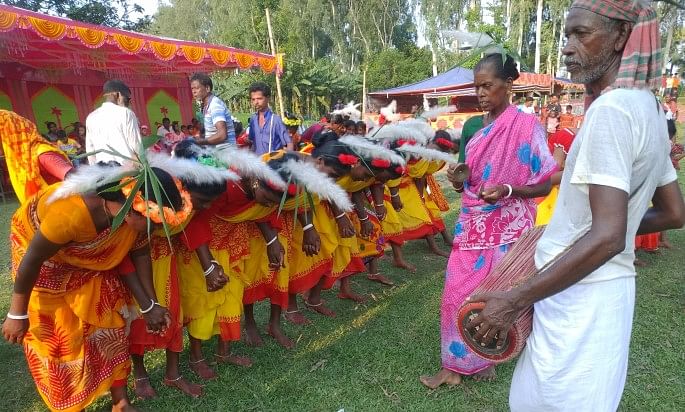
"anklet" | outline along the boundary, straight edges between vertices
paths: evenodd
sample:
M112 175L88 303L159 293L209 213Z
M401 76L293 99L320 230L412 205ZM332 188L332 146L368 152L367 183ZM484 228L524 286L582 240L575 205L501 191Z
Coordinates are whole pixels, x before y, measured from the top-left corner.
M136 383L137 382L140 381L149 380L149 376L147 377L139 378L135 378Z
M174 379L170 379L165 377L165 380L168 382L177 382L182 379L182 375L179 375L178 377Z
M202 362L204 362L207 360L204 358L196 361L190 361L189 359L189 364L198 364Z

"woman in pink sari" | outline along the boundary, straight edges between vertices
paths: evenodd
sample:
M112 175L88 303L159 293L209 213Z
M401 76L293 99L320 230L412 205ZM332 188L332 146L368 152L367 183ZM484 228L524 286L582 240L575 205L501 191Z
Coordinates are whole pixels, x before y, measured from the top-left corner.
M503 56L499 53L486 56L474 67L474 84L484 116L484 126L466 145L466 162L472 173L465 183L453 183L458 191L463 191L461 213L455 228L453 247L447 267L441 310L441 348L442 368L435 376L421 376L421 382L433 389L443 384L458 385L463 376L473 375L475 380L492 380L495 376L493 365L473 354L461 339L457 330L456 315L463 302L486 277L526 229L533 227L536 215L536 205L533 199L548 194L551 188L550 177L558 168L546 144L546 132L534 116L523 113L509 103L512 84L519 76L514 60L509 55L503 62Z

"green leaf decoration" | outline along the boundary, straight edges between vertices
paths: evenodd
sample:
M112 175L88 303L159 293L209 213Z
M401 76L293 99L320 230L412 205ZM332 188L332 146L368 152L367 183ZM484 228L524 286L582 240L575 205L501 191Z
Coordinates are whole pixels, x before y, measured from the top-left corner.
M143 183L144 183L142 179L138 179L130 195L126 200L123 206L114 218L112 224L111 233L113 233L120 227L123 222L125 217L129 212L131 208L133 202L135 198L135 194L139 191Z
M171 246L171 233L168 225L164 216L163 209L163 199L162 194L163 188L157 177L151 169L150 165L145 163L144 167L146 171L150 178L150 182L152 187L155 200L160 209L160 215L165 235L166 236L170 246ZM163 195L166 195L165 191Z
M312 220L315 213L315 207L313 197L310 192L305 189L305 193L310 209L312 212Z
M159 138L159 136L150 136L146 137L142 137L142 144L144 149L146 150L152 147L158 142Z
M300 197L301 193L301 189L298 185L298 189L295 196L295 204L293 216L293 225L295 226L297 222L298 213L299 209Z
M289 177L286 183L286 189L283 193L279 206L277 214L279 217L283 209L285 203L287 199L287 189L291 183L292 181L292 176L289 176Z

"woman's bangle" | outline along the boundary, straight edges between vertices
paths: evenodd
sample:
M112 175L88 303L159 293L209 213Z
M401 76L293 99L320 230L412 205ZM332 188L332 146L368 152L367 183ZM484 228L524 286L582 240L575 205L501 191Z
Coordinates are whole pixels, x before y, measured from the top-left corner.
M220 263L216 260L211 260L210 263L212 263L216 265L220 265Z
M213 261L210 266L204 271L204 277L206 277L210 275L216 268L215 262L214 264Z
M375 207L383 207L386 205L384 204L375 204Z
M341 214L335 217L336 220L340 219L346 215L346 212L342 212Z
M267 241L266 246L269 246L276 242L278 238L277 234L275 237L268 242Z
M8 312L6 317L9 319L16 320L25 320L29 319L29 315L28 314L20 315L15 315Z
M399 197L399 192L398 192L394 194L391 193L391 197L396 198L394 197Z
M146 314L152 310L156 303L152 298L151 301L150 305L147 309L143 310L141 308L141 314Z
M508 190L508 194L503 198L507 199L510 198L513 193L513 188L512 186L508 184L504 184L504 185Z
M311 229L314 228L314 225L310 223L310 224L305 225L303 228L303 232Z
M369 218L369 216L367 215L363 218L360 217L359 220L363 222L368 220Z

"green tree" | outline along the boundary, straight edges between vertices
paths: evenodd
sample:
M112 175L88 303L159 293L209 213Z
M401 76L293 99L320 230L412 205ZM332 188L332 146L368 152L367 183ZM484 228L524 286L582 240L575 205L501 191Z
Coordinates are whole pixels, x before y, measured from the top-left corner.
M146 15L136 20L131 20L130 13L137 13L141 14L145 11L137 4L132 5L126 0L50 0L46 1L36 0L5 0L6 4L33 11L66 17L75 20L88 23L139 31L145 30L151 24L151 17Z
M427 49L420 49L415 47L409 50L401 51L394 49L385 50L371 57L368 63L367 74L367 86L370 91L385 89L419 81L430 76L432 71L431 66L431 52Z

